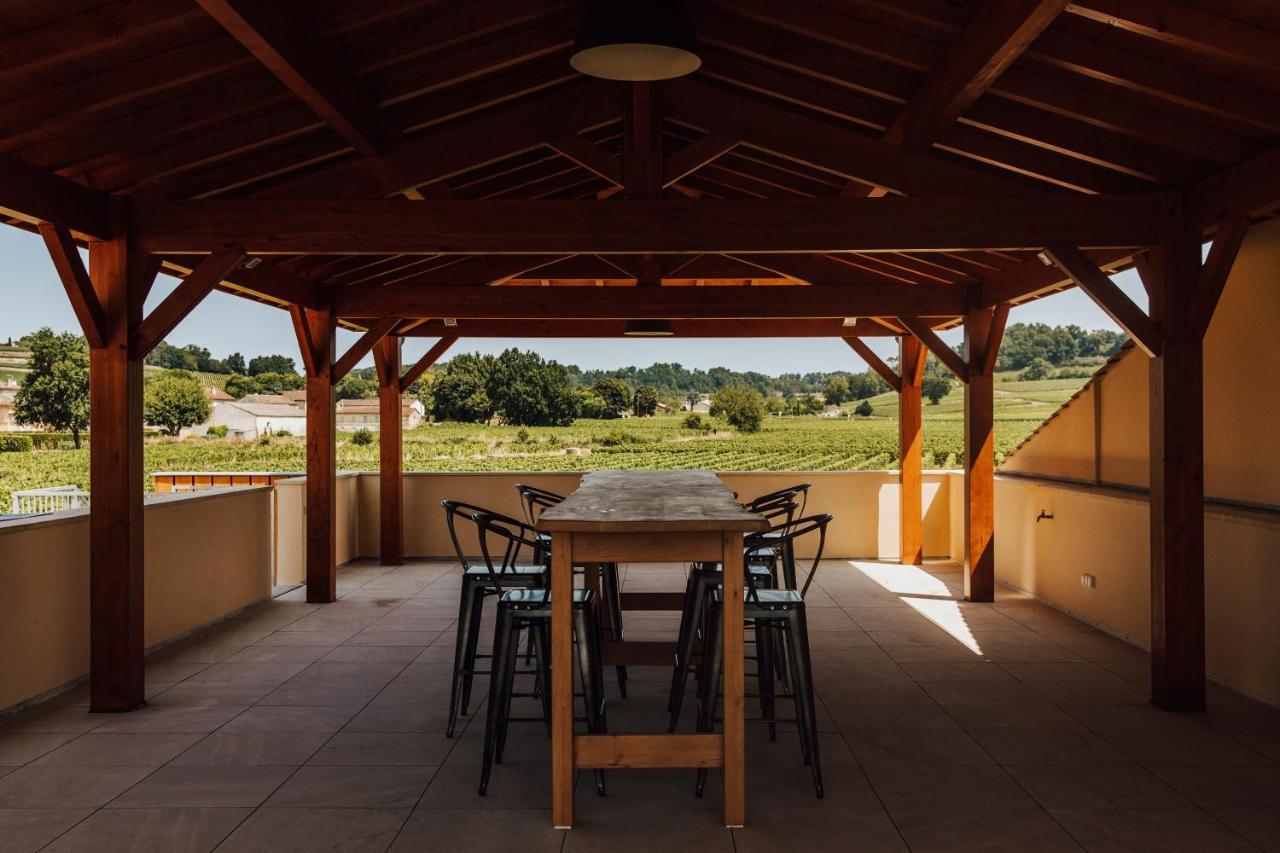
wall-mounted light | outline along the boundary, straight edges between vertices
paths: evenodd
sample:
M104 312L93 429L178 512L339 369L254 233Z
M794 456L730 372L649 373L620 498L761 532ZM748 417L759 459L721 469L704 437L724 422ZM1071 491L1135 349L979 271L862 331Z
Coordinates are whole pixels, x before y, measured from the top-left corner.
M686 0L587 0L570 61L573 68L586 75L613 80L640 82L674 79L696 71L702 62L698 54L690 2Z

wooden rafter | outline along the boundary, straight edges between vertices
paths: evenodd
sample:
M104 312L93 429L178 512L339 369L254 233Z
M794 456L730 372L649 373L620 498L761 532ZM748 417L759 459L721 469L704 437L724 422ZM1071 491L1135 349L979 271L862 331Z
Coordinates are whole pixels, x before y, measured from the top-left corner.
M424 201L390 200L365 202L137 200L133 204L133 221L141 250L160 253L215 250L235 245L255 254L286 253L636 253L896 251L1040 248L1063 239L1084 247L1150 246L1159 238L1159 195L1142 195L1054 197L731 200L630 200L623 202L537 201Z
M148 315L139 328L132 345L137 358L145 357L217 286L243 262L245 255L241 250L234 249L210 254Z
M902 377L890 367L863 341L857 337L846 336L843 339L868 365L872 369L884 379L895 392L901 392L903 385Z
M400 393L405 393L431 366L437 362L458 339L458 335L448 335L441 338L411 367L400 377Z
M108 238L107 196L60 176L35 168L12 156L0 154L0 216L11 217L31 223L50 223L96 239Z
M1198 182L1187 190L1188 214L1193 225L1201 229L1207 229L1221 219L1269 213L1280 207L1280 148L1275 148Z
M84 334L91 347L101 348L106 345L107 334L106 315L73 239L66 227L42 222L38 228Z
M335 360L333 371L333 379L336 383L346 376L355 366L362 359L385 337L392 331L399 322L398 318L385 318L374 322L369 327L351 346L344 354Z
M662 170L663 187L669 187L732 150L740 143L738 139L713 133L706 136L667 157Z
M988 274L982 278L979 299L981 307L991 307L1002 302L1017 301L1047 293L1071 285L1073 281L1054 264L1048 263L1037 254L1015 265ZM1124 265L1136 257L1132 250L1091 250L1085 253L1096 265L1105 270Z
M896 334L880 326L860 318L853 327L844 325L844 318L741 318L737 319L672 319L673 338L750 338L754 337L825 338L848 336L875 337L888 337ZM471 338L622 338L625 334L625 319L488 319L458 319L455 326L445 326L440 319L422 320L410 330L400 331L407 337L438 337L448 334Z
M969 383L969 365L949 346L937 335L929 324L917 316L897 315L898 322L918 338L929 350L942 363L963 383Z
M1003 302L993 307L993 317L988 336L982 354L981 369L984 374L993 374L995 370L999 352L1011 307L1011 303Z
M617 156L610 153L599 146L575 134L567 134L547 143L549 147L591 172L618 186L623 184L622 166Z
M1158 325L1130 300L1101 269L1080 250L1074 248L1053 247L1046 249L1046 255L1083 290L1150 356L1159 356L1162 338Z
M400 133L385 117L377 104L362 91L352 76L344 71L338 57L309 29L299 10L291 11L283 0L263 4L252 0L197 0L202 8L220 24L299 98L358 151L367 156L377 156L397 146L402 141Z

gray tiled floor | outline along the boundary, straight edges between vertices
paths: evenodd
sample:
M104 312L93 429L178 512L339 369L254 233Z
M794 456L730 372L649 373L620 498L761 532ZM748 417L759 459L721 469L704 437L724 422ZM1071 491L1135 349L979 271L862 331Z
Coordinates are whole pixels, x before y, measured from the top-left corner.
M946 564L919 569L828 560L809 597L827 799L816 801L792 731L783 727L775 744L756 726L748 730L748 827L731 833L718 826L719 787L713 774L704 800L692 797L692 771L613 771L605 799L580 782L576 829L557 833L548 825L548 741L537 724L517 728L485 799L476 795L483 717L472 712L458 738L443 737L459 574L448 563L416 562L394 570L363 564L342 569L338 604L309 606L298 590L163 650L148 660L148 708L123 716L89 715L83 688L0 722L0 851L152 850L157 851L593 851L954 850L1280 850L1280 712L1214 686L1207 714L1167 714L1146 703L1146 654L1022 596L1002 592L994 606L956 601L958 573ZM668 670L633 667L629 699L610 698L611 727L661 730ZM630 589L680 588L679 566L630 566L625 581ZM675 615L633 612L627 622L629 637L669 638Z

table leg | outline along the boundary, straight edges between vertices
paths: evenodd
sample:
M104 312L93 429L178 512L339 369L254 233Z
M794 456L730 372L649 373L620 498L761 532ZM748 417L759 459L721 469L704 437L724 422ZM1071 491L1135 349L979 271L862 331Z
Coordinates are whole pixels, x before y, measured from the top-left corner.
M574 811L573 676L572 598L573 592L572 557L573 535L565 533L556 533L552 545L551 590L552 611L551 620L552 760L552 801L553 825L558 829L572 828Z
M743 591L744 575L743 535L739 532L726 532L723 537L723 696L724 823L730 827L743 826L745 818L745 785L744 658Z

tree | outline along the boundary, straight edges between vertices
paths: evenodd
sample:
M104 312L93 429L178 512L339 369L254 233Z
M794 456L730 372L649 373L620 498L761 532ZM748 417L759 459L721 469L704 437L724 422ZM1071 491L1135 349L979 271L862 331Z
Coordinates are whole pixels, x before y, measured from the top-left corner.
M432 388L433 414L436 419L442 421L473 422L486 422L494 416L495 406L488 393L491 376L494 368L494 357L475 354L460 354L452 359L439 370L439 377Z
M850 384L846 377L836 374L827 379L824 390L825 402L829 405L839 405L847 400L852 399Z
M290 373L297 374L296 365L294 359L282 355L255 356L248 362L248 375L255 376L264 373L278 373L283 374Z
M743 386L730 386L720 390L714 395L710 412L713 416L722 417L731 425L743 432L757 432L766 414L765 400L759 392Z
M633 402L633 395L631 387L623 380L613 377L607 377L596 382L591 388L605 401L608 412L604 417L609 418L619 418L623 412L631 407Z
M1047 359L1038 357L1031 360L1023 370L1020 375L1021 380L1032 381L1041 380L1049 378L1052 372L1053 366Z
M652 416L656 411L659 400L656 387L649 385L643 385L636 389L633 401L634 414L641 417Z
M929 400L932 405L936 405L951 392L952 382L947 376L936 373L931 375L925 375L922 380L922 395Z
M525 426L561 426L571 424L578 414L578 398L569 372L556 361L544 361L537 353L512 348L505 351L495 360L488 393L504 423Z
M181 429L203 422L210 416L211 406L198 379L186 371L172 370L153 377L145 383L143 397L143 413L145 422L162 428L171 436L177 436Z
M239 373L234 373L228 379L224 389L226 393L235 398L239 399L249 394L256 393L258 386L257 380Z
M347 399L371 399L378 395L379 387L376 381L353 374L346 375L337 385L335 391L336 399L340 400Z
M285 389L284 375L276 372L264 372L253 375L254 392L260 394L282 394Z
M247 373L247 369L245 359L241 353L235 352L228 356L224 362L229 372L242 375Z
M861 417L870 417L873 413L873 408L867 400L862 400L854 410L857 415Z
M15 399L14 410L15 421L24 425L43 425L51 429L71 432L74 447L80 448L80 435L89 425L89 356L87 344L82 337L68 333L55 334L46 326L24 340L31 353L30 370L23 378Z
M579 417L590 419L601 419L616 417L616 413L611 413L609 406L603 397L592 388L577 388Z
M850 394L846 399L855 399L862 400L888 392L890 388L881 376L870 369L850 377L848 381Z

